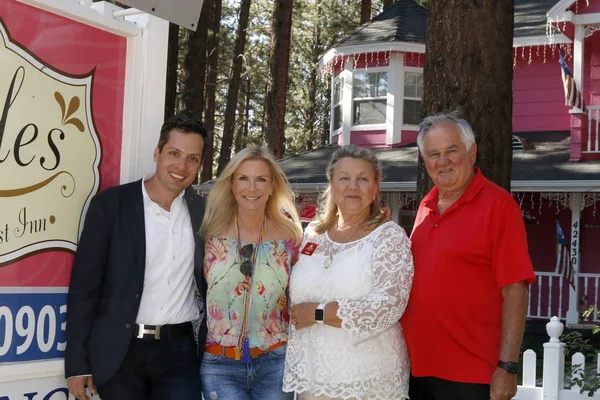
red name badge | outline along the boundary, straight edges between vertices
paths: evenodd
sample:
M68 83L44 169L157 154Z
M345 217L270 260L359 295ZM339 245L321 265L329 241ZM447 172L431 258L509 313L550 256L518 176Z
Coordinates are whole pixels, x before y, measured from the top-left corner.
M302 251L301 250L301 254L307 255L310 256L313 254L317 247L317 244L311 242L307 242Z

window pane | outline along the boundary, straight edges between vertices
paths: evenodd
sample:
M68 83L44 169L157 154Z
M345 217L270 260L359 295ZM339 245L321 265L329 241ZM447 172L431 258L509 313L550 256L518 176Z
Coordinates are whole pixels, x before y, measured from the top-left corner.
M353 98L360 98L369 97L370 93L368 92L368 88L364 85L355 85L353 89Z
M364 84L368 83L368 74L364 73L354 73L353 77L354 79L354 85L357 85Z
M338 106L334 107L333 114L334 112L333 125L333 130L336 130L342 127L342 109L341 105Z
M423 74L419 72L405 72L404 91L404 97L410 97L421 98L422 94L423 78Z
M408 125L417 125L421 122L420 113L420 108L421 100L409 100L405 99L404 101L403 124Z
M378 89L377 96L379 97L386 96L387 94L387 74L388 73L384 72L378 74L378 77L377 81L378 85Z
M378 73L355 73L353 83L353 98L378 97L383 97L387 95L387 72L382 72Z
M342 101L343 85L344 81L343 78L339 78L341 79L337 79L334 83L334 93L333 100L334 104L338 104Z
M358 101L354 100L354 125L372 124L386 123L386 112L387 100L376 100Z

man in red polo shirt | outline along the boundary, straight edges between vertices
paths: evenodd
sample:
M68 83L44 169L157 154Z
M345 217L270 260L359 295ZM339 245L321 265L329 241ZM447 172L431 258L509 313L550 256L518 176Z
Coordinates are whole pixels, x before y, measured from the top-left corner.
M466 121L453 114L430 116L422 122L417 142L428 173L435 186L420 204L411 238L415 269L413 285L407 308L401 321L411 360L410 398L417 400L497 400L512 399L517 389L517 364L525 324L528 286L536 279L528 253L526 234L520 210L510 193L486 179L478 168L474 167L477 147L472 129Z

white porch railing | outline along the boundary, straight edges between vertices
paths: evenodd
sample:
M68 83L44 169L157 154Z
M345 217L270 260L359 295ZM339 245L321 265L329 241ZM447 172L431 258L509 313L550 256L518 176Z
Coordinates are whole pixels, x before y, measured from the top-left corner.
M584 152L595 153L600 153L600 143L599 145L600 137L600 106L587 106L588 114L588 134L587 143L584 144L583 149Z
M580 394L580 387L572 383L568 384L569 388L565 388L565 357L564 352L565 344L560 342L559 338L562 333L564 327L558 317L552 317L550 322L546 326L547 332L550 338L549 342L544 344L543 367L542 376L543 374L542 386L537 386L536 372L536 353L532 350L528 350L524 353L522 370L523 374L523 384L518 387L517 393L514 399L521 400L541 400L545 399L566 400L581 400L585 399L600 400L600 392L596 392L593 397L589 397L587 393ZM585 370L585 357L580 353L573 354L571 365L573 369L579 364L581 367L580 371ZM600 359L595 370L600 373ZM578 374L580 378L583 375Z
M540 272L536 271L536 282L530 287L527 317L548 319L552 316L557 316L562 320L566 319L567 312L569 307L569 297L571 294L571 287L561 274L550 272ZM579 309L575 311L579 314L590 305L599 305L600 295L600 274L588 274L578 273L579 295ZM600 322L600 319L595 315L587 321Z

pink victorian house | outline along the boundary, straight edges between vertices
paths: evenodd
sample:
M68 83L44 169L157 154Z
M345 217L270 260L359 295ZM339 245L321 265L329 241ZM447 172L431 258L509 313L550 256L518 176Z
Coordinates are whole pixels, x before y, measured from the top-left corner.
M583 307L600 303L600 31L600 0L515 0L513 107L513 165L512 190L526 221L531 255L538 279L531 289L528 317L546 320L556 314L571 326L583 323L580 312ZM339 145L351 143L375 149L384 167L384 182L380 185L384 200L393 212L394 219L410 232L415 204L417 151L415 142L418 130L425 58L425 29L427 10L411 0L397 0L394 4L329 50L321 59L321 68L330 72L332 81L330 146L280 161L281 165L305 204L310 203L327 183L324 173L329 154ZM566 106L558 54L560 48L582 92L589 113ZM572 286L562 271L568 267L557 262L557 220L564 232L574 276Z

